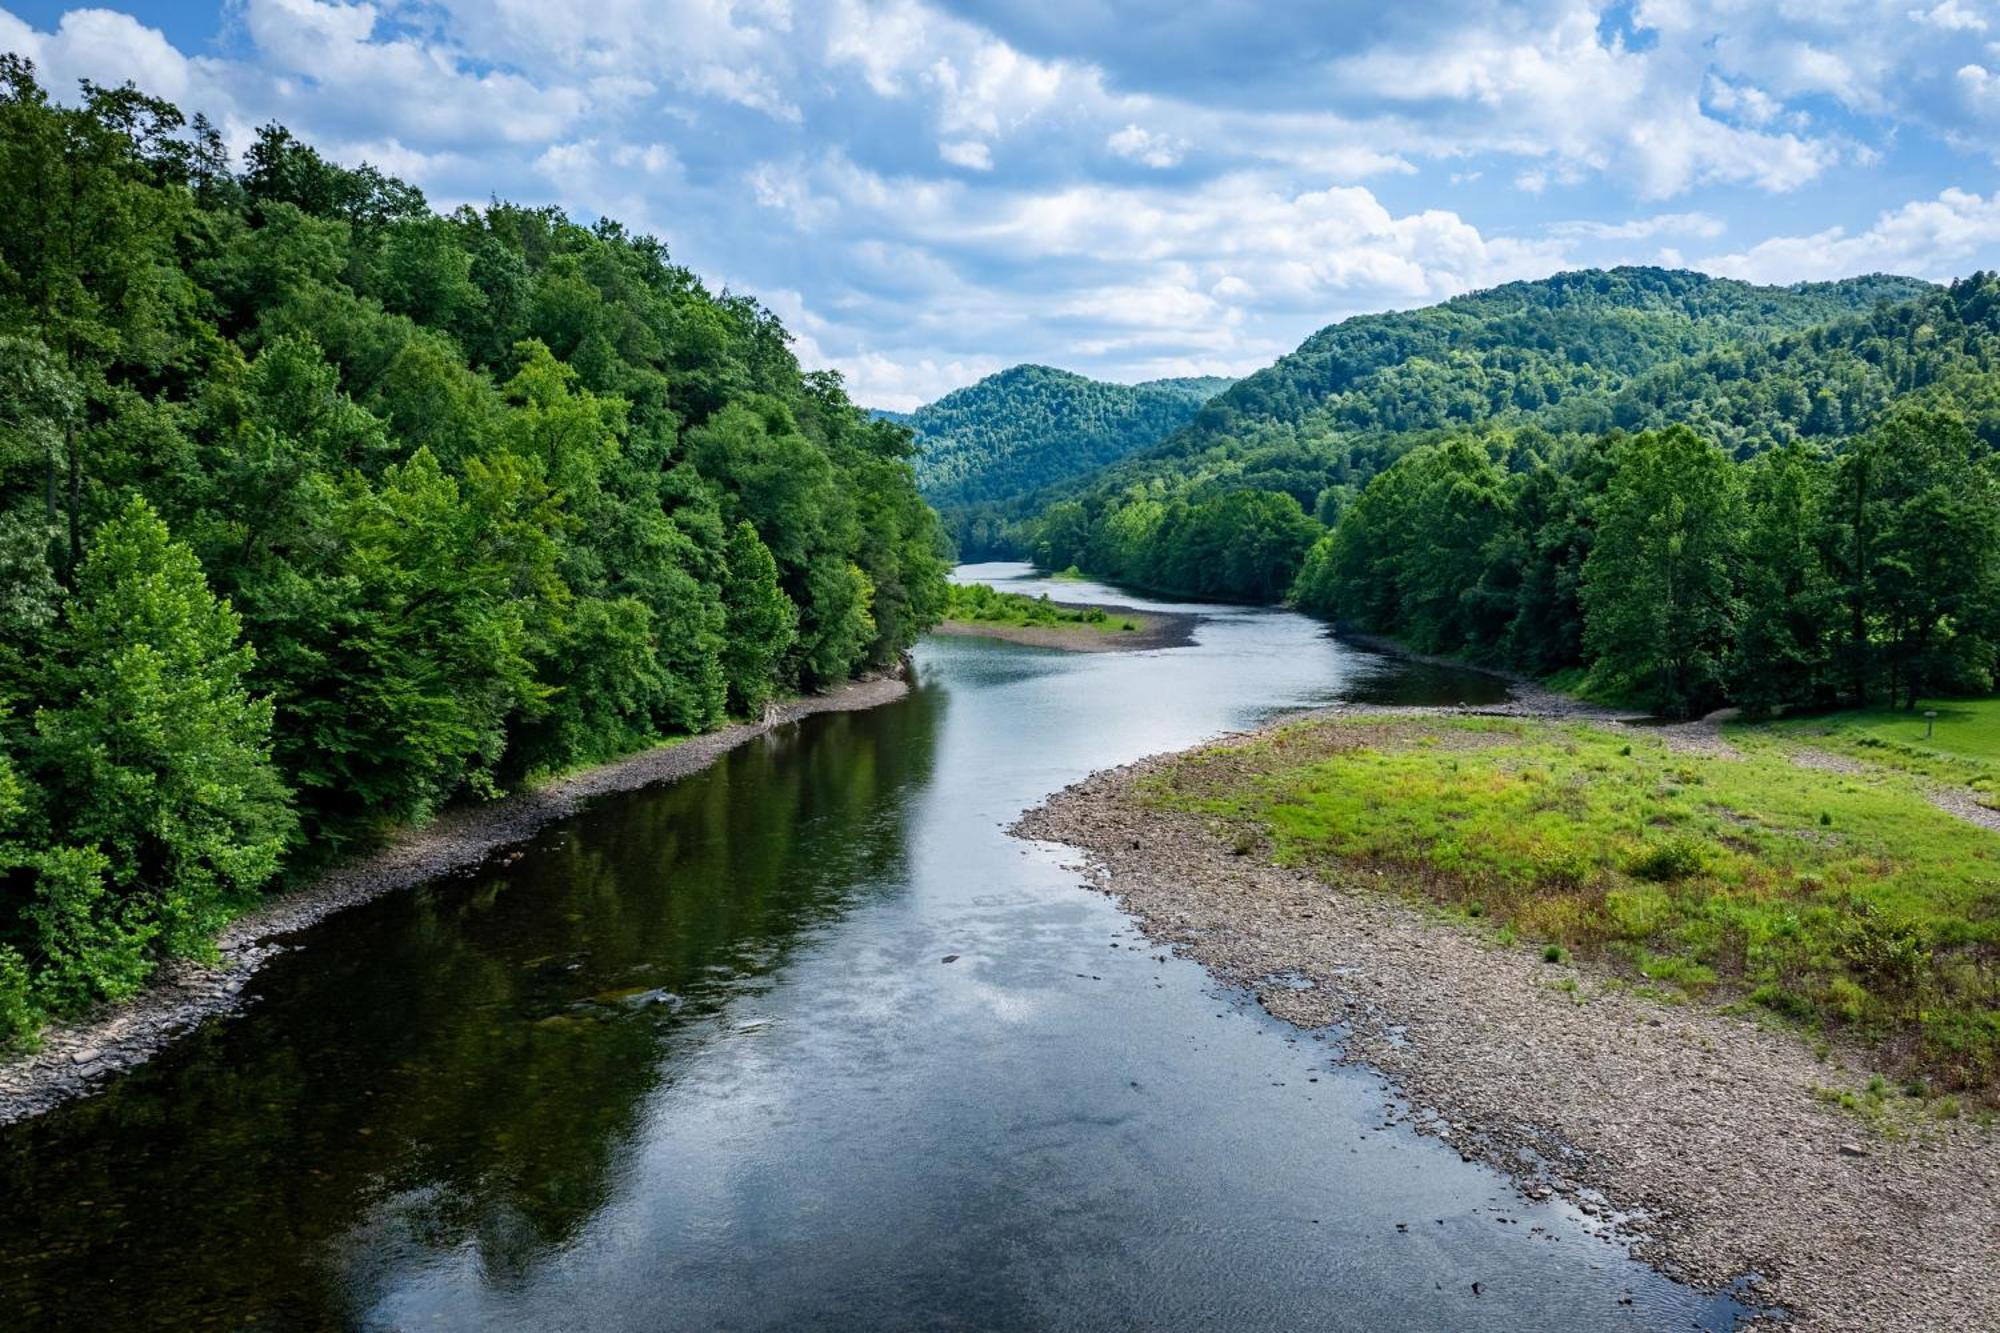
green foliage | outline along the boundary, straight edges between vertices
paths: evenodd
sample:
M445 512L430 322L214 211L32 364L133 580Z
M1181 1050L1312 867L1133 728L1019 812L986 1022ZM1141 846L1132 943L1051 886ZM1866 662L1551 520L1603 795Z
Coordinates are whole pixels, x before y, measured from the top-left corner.
M1511 285L1423 310L1348 320L1218 396L1172 439L1091 476L1024 525L992 527L1050 571L1072 565L1104 577L1180 592L1270 601L1285 591L1299 607L1416 647L1500 665L1681 716L1733 701L1754 714L1868 699L1992 688L2000 661L2000 505L1993 454L2000 432L2000 279L1978 273L1945 289L1884 276L1777 289L1650 269L1621 269ZM1329 530L1295 553L1295 526L1267 505L1282 495Z
M999 592L987 584L953 584L949 590L946 612L947 621L1016 626L1071 626L1128 632L1138 627L1130 617L1113 617L1100 607L1070 606L1054 602L1046 594L1034 598L1025 594Z
M504 204L433 215L418 191L371 168L338 166L276 125L261 129L239 174L207 123L133 90L86 87L80 106L51 103L24 60L0 57L0 184L18 204L0 215L0 707L0 917L0 1042L51 1009L129 994L164 955L202 953L215 928L296 863L524 778L703 729L786 690L823 687L894 660L943 611L946 539L916 490L907 432L856 410L833 375L802 371L777 320L751 299L709 292L654 239Z
M778 586L778 564L749 521L740 521L731 532L724 557L728 574L721 593L727 617L724 638L723 665L731 708L747 716L759 712L770 697L773 670L797 637L797 609Z
M1134 500L1199 502L1225 490L1283 491L1329 527L1369 480L1414 447L1469 433L1500 447L1521 470L1603 432L1690 423L1709 435L1733 386L1754 382L1758 390L1727 412L1727 449L1744 454L1808 434L1809 392L1777 390L1778 383L1816 385L1818 358L1839 356L1867 369L1875 388L1857 395L1828 440L1859 429L1894 395L1950 378L1950 367L1992 367L1993 338L1975 329L1991 314L1913 280L1879 276L1775 289L1646 267L1567 273L1472 294L1426 309L1356 317L1318 332L1294 352L1209 400L1187 426L1159 444L1067 486L1095 525ZM1898 338L1905 345L1922 344L1924 365L1900 376L1876 369ZM1882 304L1901 301L1911 309L1891 316ZM1942 333L1926 343L1917 326Z
M273 877L295 826L286 791L270 760L271 702L250 696L246 680L256 655L240 641L240 622L230 607L212 596L192 550L170 540L165 526L141 498L94 534L54 644L53 703L37 710L30 750L51 848L37 864L42 891L26 910L40 927L45 954L70 958L101 978L96 990L110 998L136 984L134 954L156 935L172 954L199 954L231 909Z
M1293 586L1293 597L1301 604L1370 631L1404 634L1420 652L1464 651L1490 645L1506 627L1508 606L1482 585L1488 552L1510 518L1503 478L1482 449L1465 440L1419 448L1388 469L1344 511L1339 526L1316 543Z
M1900 405L1837 454L1792 443L1739 463L1685 426L1520 453L1523 442L1452 440L1417 447L1373 479L1344 509L1337 528L1314 544L1291 591L1296 604L1356 628L1396 636L1425 652L1447 652L1565 681L1565 685L1685 717L1731 701L1753 714L1831 706L1843 693L1863 700L1883 690L1908 706L1925 690L1983 691L1993 686L2000 633L2000 466L1961 413L1916 402ZM1091 522L1081 501L1049 512L1089 552Z
M942 507L959 508L1023 497L1154 444L1192 419L1201 404L1233 382L1214 378L1157 381L1130 386L1106 383L1043 366L1021 365L1000 372L923 407L903 419L918 440L918 479L924 494Z
M1666 883L1671 883L1690 878L1700 873L1708 858L1700 839L1685 835L1675 835L1658 841L1648 843L1625 864L1625 871L1636 879Z
M1237 490L1200 503L1135 501L1093 522L1082 504L1068 501L1051 507L1039 527L1033 558L1045 570L1080 565L1111 579L1182 594L1248 601L1270 601L1289 587L1322 529L1288 494Z
M1740 484L1735 467L1715 448L1683 427L1633 437L1620 446L1599 515L1597 537L1583 570L1582 601L1586 619L1585 648L1614 689L1639 697L1657 711L1674 716L1697 716L1719 699L1736 615L1733 593L1741 530Z

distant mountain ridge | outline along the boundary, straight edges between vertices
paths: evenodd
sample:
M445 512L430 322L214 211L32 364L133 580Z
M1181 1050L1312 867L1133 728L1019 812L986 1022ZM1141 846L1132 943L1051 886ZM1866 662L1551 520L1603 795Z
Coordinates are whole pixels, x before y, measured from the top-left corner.
M1259 599L1288 582L1287 565L1303 556L1313 533L1337 526L1373 478L1421 447L1453 441L1488 459L1511 479L1593 465L1609 433L1682 425L1741 461L1795 442L1811 457L1836 453L1896 409L1935 407L1962 420L1987 449L2000 450L2000 280L1980 272L1947 286L1877 274L1833 282L1766 287L1682 271L1627 268L1569 273L1480 292L1420 310L1356 317L1322 330L1286 357L1210 400L1189 423L1159 444L1021 501L956 524L990 551L1028 555L1051 569L1074 564L1096 576L1171 592ZM1260 546L1277 554L1234 570L1224 556Z
M1235 382L1219 377L1165 379L1130 385L1112 384L1043 365L1025 364L1000 371L908 414L876 413L911 427L919 446L916 468L920 489L934 505L946 510L1012 500L1093 470L1154 444L1189 422L1205 401Z
M1753 357L1758 347L1939 293L1935 284L1885 274L1775 288L1678 270L1631 267L1570 272L1475 292L1427 308L1352 317L1312 334L1298 349L1210 399L1183 429L1063 489L1089 503L1105 503L1136 484L1174 492L1261 489L1289 492L1311 513L1327 491L1355 488L1416 439L1456 430L1532 424L1555 432L1595 432L1671 414L1672 383L1687 368Z

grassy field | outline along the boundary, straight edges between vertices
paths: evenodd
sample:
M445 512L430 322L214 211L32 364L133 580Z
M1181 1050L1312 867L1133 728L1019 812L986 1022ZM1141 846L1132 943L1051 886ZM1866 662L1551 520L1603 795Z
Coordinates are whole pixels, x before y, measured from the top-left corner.
M1794 742L1940 781L1947 781L1973 789L1984 803L2000 805L2000 698L1923 701L1914 712L1896 709L1856 710L1735 728L1734 735L1769 733ZM1925 719L1926 710L1937 713L1935 719Z
M1047 596L1031 597L1024 594L1000 592L985 584L951 585L945 620L1021 627L1044 626L1063 626L1114 632L1130 632L1140 629L1139 621L1131 617L1113 615L1097 607L1071 607L1053 602Z
M1750 1003L1810 1026L1847 1030L1881 1046L1883 1058L1933 1087L1994 1093L2000 1070L2000 837L1932 807L1917 773L1891 766L1851 774L1804 768L1788 759L1789 732L1743 728L1731 735L1739 757L1677 753L1644 729L1497 718L1389 718L1302 723L1245 745L1197 751L1155 777L1147 799L1212 815L1235 827L1242 850L1267 842L1278 860L1361 882L1394 884L1533 943L1553 961L1572 951L1597 958L1670 999ZM1971 749L1981 743L1969 725L1954 743Z

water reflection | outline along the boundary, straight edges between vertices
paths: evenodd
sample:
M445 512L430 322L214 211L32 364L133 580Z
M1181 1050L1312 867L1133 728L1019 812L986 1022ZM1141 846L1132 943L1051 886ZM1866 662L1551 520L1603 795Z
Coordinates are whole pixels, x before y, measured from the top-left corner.
M1592 1239L1557 1204L1530 1205L1438 1143L1380 1126L1386 1089L1367 1072L1330 1068L1322 1047L1213 989L1199 968L1144 946L1112 903L1080 891L1058 855L1003 834L1018 811L1082 774L1318 701L1401 687L1466 698L1460 679L1398 686L1394 666L1331 641L1316 623L1278 612L1214 607L1188 650L1072 656L989 641L933 641L919 653L924 684L907 703L790 729L675 787L611 800L548 833L517 863L337 917L259 978L256 1005L95 1099L0 1136L0 1287L18 1321L81 1327L668 1328L1359 1328L1580 1329L1725 1326L1735 1308L1668 1283ZM1059 596L1109 599L1112 590L1063 584Z
M685 1049L698 1049L737 998L754 994L854 898L899 880L905 851L895 813L925 779L943 693L931 690L876 718L826 717L735 752L702 779L605 803L543 837L511 866L389 899L337 919L259 976L247 1015L203 1029L166 1057L93 1099L0 1136L0 1286L14 1318L75 1326L310 1326L369 1302L411 1260L453 1254L498 1287L518 1285L601 1209L651 1092Z

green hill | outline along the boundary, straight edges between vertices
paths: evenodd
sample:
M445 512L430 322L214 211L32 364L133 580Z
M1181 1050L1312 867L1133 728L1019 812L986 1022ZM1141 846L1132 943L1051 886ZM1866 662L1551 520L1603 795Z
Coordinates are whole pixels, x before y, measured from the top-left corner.
M20 57L0 54L0 193L35 205L0 210L0 1048L41 1020L130 995L165 958L209 955L211 934L302 863L511 785L761 713L774 693L818 689L891 664L942 611L946 590L936 519L917 494L905 431L864 416L832 376L802 371L779 321L751 298L708 290L652 237L504 203L437 214L417 190L368 166L342 167L273 124L258 131L241 171L208 123L132 89L85 85L81 106L52 102Z
M1221 378L1171 379L1133 385L1112 384L1044 366L1023 365L1004 370L921 408L901 420L915 432L919 444L918 481L925 496L942 509L1011 501L1090 471L1154 444L1190 421L1206 400L1233 382Z
M1321 330L1290 354L1211 399L1182 432L1089 481L1093 492L1109 495L1137 482L1284 490L1312 511L1326 488L1359 483L1407 446L1410 437L1465 427L1536 422L1552 429L1596 430L1633 422L1656 409L1670 409L1672 375L1645 381L1649 373L1716 353L1719 368L1761 343L1936 290L1914 279L1875 275L1836 282L1769 287L1650 267L1573 272L1496 288L1418 310L1356 317Z
M1135 503L1198 508L1237 491L1284 496L1319 523L1330 523L1370 478L1417 445L1458 433L1532 430L1570 437L1686 420L1733 450L1752 454L1769 443L1856 430L1894 396L1940 375L1967 355L1952 332L1962 321L1946 292L1917 280L1881 275L1776 288L1650 267L1568 273L1479 292L1419 310L1355 317L1314 334L1298 350L1209 400L1185 427L1165 440L1033 501L1041 520L1013 530L1013 541L1043 558L1178 591L1250 597L1282 582L1283 560L1256 573L1254 586L1213 585L1217 563L1206 556L1176 563L1135 535L1149 526L1121 513ZM1189 579L1164 570L1161 561L1185 565Z

